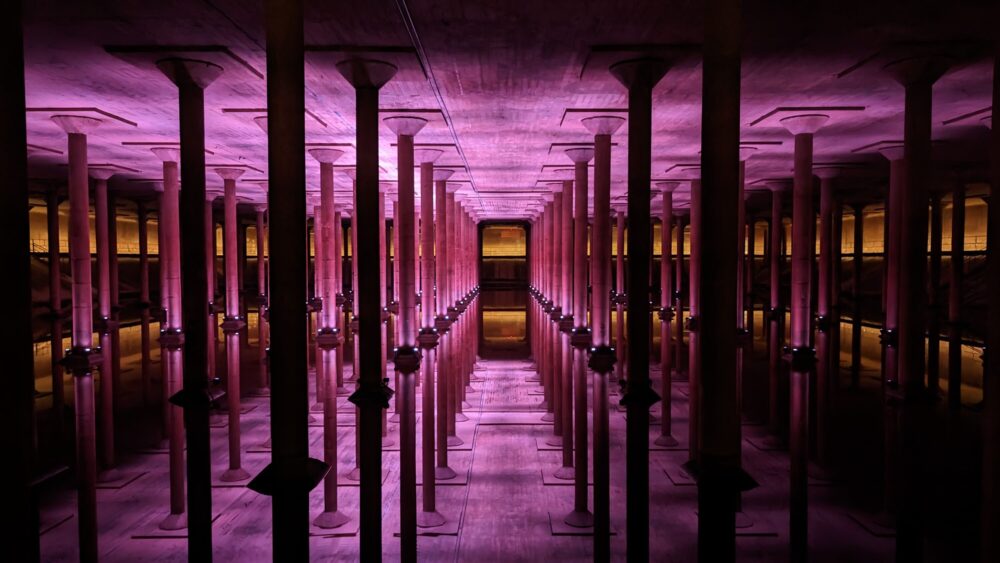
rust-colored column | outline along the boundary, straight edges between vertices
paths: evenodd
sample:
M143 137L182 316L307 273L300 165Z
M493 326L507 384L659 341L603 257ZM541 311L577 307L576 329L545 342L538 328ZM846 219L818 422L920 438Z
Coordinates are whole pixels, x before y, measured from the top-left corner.
M254 205L256 217L255 227L256 235L256 246L258 302L258 352L259 372L257 388L254 392L260 396L269 396L267 356L268 328L267 317L267 281L265 248L266 248L266 218L267 207L266 203Z
M97 509L96 489L97 475L97 458L93 372L93 366L101 360L93 348L93 322L89 222L89 198L87 160L87 133L100 125L100 120L82 116L58 115L52 117L53 121L68 134L68 150L69 172L68 185L70 205L69 244L72 282L72 346L62 362L74 376L74 397L76 440L77 513L80 560L84 562L95 562L98 558Z
M390 315L388 308L388 301L389 295L388 288L387 269L388 251L387 240L389 235L386 212L386 203L387 191L391 184L380 182L378 186L379 192L378 222L380 226L379 233L379 271L381 336L380 345L380 369L382 382L388 383L387 371L388 355L388 326ZM392 446L396 443L388 434L388 417L387 408L381 412L381 431L383 448Z
M440 526L446 522L446 518L436 508L435 431L435 374L439 336L435 323L435 315L438 311L438 301L435 289L436 270L435 243L436 230L434 191L435 170L433 164L443 151L435 149L422 149L415 152L415 158L420 164L420 203L422 223L420 234L421 288L421 327L417 340L425 355L421 365L422 387L422 415L421 419L422 455L422 505L417 517L417 526L424 528ZM439 379L437 386L439 396L446 388ZM445 402L438 402L438 411L443 411ZM445 446L445 468L447 451ZM440 413L437 422L441 421Z
M61 364L63 356L63 325L61 265L59 207L60 199L57 188L51 188L46 195L49 290L51 375L52 383L52 408L55 440L61 447L64 442L65 397L64 370ZM144 364L143 391L145 400L148 383L148 335L144 348L147 360ZM148 312L145 312L146 325L148 328ZM144 242L140 232L140 247ZM144 208L140 204L140 215ZM148 284L146 301L148 301Z
M672 305L674 289L673 278L672 234L673 222L673 192L678 186L680 182L661 182L657 184L662 198L661 221L660 301L661 306L659 312L661 342L660 347L661 381L661 407L660 434L653 443L660 446L674 447L679 444L672 434L671 398L672 394L672 372L674 364L673 352L674 348L671 339L671 324L675 318L675 310ZM679 312L676 320L680 322Z
M220 481L233 482L249 479L250 475L241 466L241 433L240 414L241 405L240 334L247 326L240 314L237 245L237 206L236 181L246 170L239 168L218 168L214 170L224 181L224 226L223 247L226 286L225 297L225 316L222 326L226 339L227 370L228 448L229 467L220 477Z
M151 356L150 351L151 339L149 334L150 314L148 231L148 209L145 201L137 201L137 210L138 241L139 261L139 279L140 335L141 356L140 363L140 381L143 407L148 408L152 403L150 396Z
M162 244L159 251L162 272L161 301L165 312L160 331L161 361L164 366L165 379L163 386L165 399L171 397L182 390L184 369L183 360L183 347L184 343L181 277L180 220L180 201L179 150L173 147L156 147L151 150L162 162L163 190L161 200L159 228L163 233ZM170 511L158 525L165 530L177 530L187 527L187 516L185 509L184 411L181 407L169 401L164 401L168 446L170 486Z
M114 398L113 355L112 332L114 328L111 297L109 223L107 180L115 173L113 169L105 168L90 168L90 176L95 180L94 191L95 224L97 251L98 285L98 309L95 329L99 332L101 358L98 426L100 465L102 469L98 475L98 482L104 483L118 481L122 474L116 469L114 429Z
M207 319L206 356L207 369L206 374L206 380L214 382L217 376L217 359L219 319L218 315L221 310L216 302L216 294L218 283L216 265L217 252L216 243L216 225L214 217L214 201L223 195L214 189L206 189L204 211L205 249L205 264L207 275L206 294L209 310Z
M324 356L320 350L319 342L315 337L322 323L322 313L325 278L323 276L323 264L325 260L325 245L326 239L321 235L324 231L323 216L319 194L307 194L307 214L312 210L312 238L313 242L312 271L312 284L313 290L312 297L309 302L311 306L307 312L307 327L309 336L307 340L309 347L307 354L312 353L316 401L310 408L310 412L322 412L324 403L326 371L324 365ZM307 418L310 423L316 420L310 413Z
M591 276L592 294L591 311L592 343L588 365L593 373L592 394L593 416L594 542L594 560L610 560L610 506L608 410L608 378L614 367L616 353L610 342L609 312L610 278L610 217L611 137L626 121L619 116L595 116L583 119L582 123L595 138L594 171L594 221L591 246ZM645 426L648 433L648 420L644 417L637 415Z
M783 415L788 410L785 402L786 390L781 362L781 351L784 341L784 311L781 288L781 275L782 261L781 252L783 233L783 197L788 188L788 181L777 181L768 183L771 194L771 214L769 228L769 241L768 245L770 304L767 314L768 326L768 425L771 438L775 445L783 444L786 438L787 428L787 421Z
M541 378L543 387L544 407L546 411L541 420L547 422L554 421L554 400L552 396L553 357L551 344L552 334L550 330L550 315L554 307L553 298L553 282L552 275L554 266L553 253L554 247L552 243L554 235L555 195L550 192L546 194L547 205L542 217L542 261L541 265L542 273L542 291L543 301L539 322L538 333L541 338Z
M573 353L570 344L570 335L574 326L573 321L573 293L574 289L573 270L574 258L573 254L574 242L573 238L574 188L572 180L564 180L562 184L562 199L559 245L560 304L561 312L558 321L558 347L560 355L560 371L558 375L560 395L559 405L562 459L561 466L553 472L556 478L568 480L574 478L573 454Z
M687 374L682 363L682 358L685 345L683 341L683 336L685 328L683 313L684 260L684 243L685 239L684 228L684 218L683 214L678 214L676 220L676 262L674 274L674 299L677 321L674 327L675 333L674 354L674 375L680 380L687 380Z
M812 312L811 307L811 276L815 243L813 232L815 221L813 209L813 136L828 120L830 116L819 114L808 114L783 118L782 123L794 137L795 149L794 153L795 165L793 192L792 242L792 275L790 309L790 410L789 455L791 460L790 483L790 537L792 561L806 561L808 557L808 478L807 474L809 431L809 381L816 362L815 351L811 345Z
M339 312L336 306L335 290L336 264L339 254L335 249L336 232L340 222L335 220L334 172L333 163L343 155L343 151L332 149L310 149L308 153L320 163L320 198L319 227L315 233L317 249L322 249L322 253L317 253L317 267L320 281L319 289L322 306L319 316L316 340L321 359L317 364L317 379L323 381L325 385L322 402L323 408L323 439L324 461L330 468L324 479L324 500L323 511L313 520L313 524L322 529L335 529L349 522L350 518L339 510L338 497L337 444L337 381L336 370L343 340L338 325ZM262 254L258 248L258 260Z
M445 204L448 208L447 231L447 244L451 250L447 256L447 310L453 324L450 336L445 338L449 341L447 358L448 364L449 407L448 428L448 447L461 446L464 442L457 434L456 423L461 412L461 368L459 360L460 353L459 312L456 306L459 295L459 270L458 261L460 257L458 238L459 207L456 202L455 195L459 185L453 184L448 186Z
M413 243L415 236L414 136L428 123L424 119L412 117L394 117L385 119L385 124L397 135L398 201L396 212L399 221L394 224L398 243L394 250L394 262L398 262L399 285L396 289L399 303L399 338L394 353L394 365L400 380L399 398L400 426L400 514L401 561L416 561L417 553L416 448L416 393L415 375L420 369L421 357L417 346L416 277L416 260Z
M749 367L752 357L752 330L746 327L752 326L752 317L747 321L747 303L749 299L749 286L747 246L747 219L746 206L749 193L745 188L746 162L758 148L751 146L740 146L739 151L739 160L737 194L737 242L736 247L737 265L736 269L737 279L736 312L735 316L737 337L736 362L737 394L736 392L737 409L743 421L747 418L747 410L744 404L744 393L747 384ZM749 256L752 260L752 244Z
M936 399L940 394L940 330L941 298L940 285L941 281L942 227L942 192L937 192L930 195L930 227L929 240L930 244L929 255L928 300L926 378L928 395Z
M345 321L345 313L348 309L344 293L343 278L343 265L345 241L343 223L343 215L347 209L341 204L336 204L334 208L333 221L332 225L334 269L333 279L334 287L334 297L336 308L334 312L335 325L341 337L340 353L336 354L335 371L336 395L341 396L346 396L350 394L344 383L344 358L347 350L346 341L347 329Z
M550 258L551 293L549 298L553 303L544 329L549 332L549 337L551 368L549 379L550 388L549 403L551 408L553 425L552 434L546 441L551 446L562 447L562 352L560 348L561 338L558 331L558 320L562 313L562 294L561 253L560 244L562 233L563 202L562 181L549 185L553 191L552 226L549 241L551 251Z
M589 190L588 185L588 164L594 157L594 148L572 148L565 152L574 163L573 223L572 294L572 304L571 308L573 327L569 343L572 347L572 376L568 386L572 394L572 401L567 403L573 409L572 440L564 441L564 456L567 449L573 451L574 509L564 518L564 522L571 526L583 528L593 526L593 515L589 509L588 457L587 371L586 354L591 342L591 331L588 327L587 301L588 279L587 247Z
M950 270L948 305L948 321L949 327L948 342L948 407L953 412L957 412L961 407L962 363L961 351L964 322L962 312L962 302L964 278L965 246L965 183L956 180L953 185L952 196Z
M453 407L451 377L451 358L452 342L449 333L453 318L449 310L449 283L448 264L452 247L448 243L448 225L451 219L447 193L449 189L446 181L453 174L453 170L437 169L434 172L435 190L435 263L437 316L434 322L442 342L437 359L437 462L435 470L436 480L452 479L457 475L448 463L449 436L454 433L454 424L451 414Z

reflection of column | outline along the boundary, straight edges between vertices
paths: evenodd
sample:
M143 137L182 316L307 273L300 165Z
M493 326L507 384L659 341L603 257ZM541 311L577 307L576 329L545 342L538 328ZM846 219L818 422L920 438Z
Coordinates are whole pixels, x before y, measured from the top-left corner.
M72 347L63 361L74 377L74 399L76 435L77 511L80 561L98 561L96 480L97 476L97 459L94 402L93 366L100 359L93 354L93 325L89 215L89 196L87 170L87 133L101 124L100 120L79 116L59 115L52 118L68 135L68 151L69 171L68 186L70 205L69 245L72 283Z
M588 327L587 303L588 277L587 245L588 223L588 163L594 158L594 150L590 148L567 149L566 154L574 163L573 228L573 253L572 304L571 309L574 328L570 337L572 348L572 380L570 385L573 396L572 402L573 414L573 439L564 443L564 451L568 448L574 451L574 507L564 518L564 522L571 526L583 528L593 526L593 514L589 511L588 500L589 493L588 478L589 469L587 444L588 440L587 377L586 354L591 342L591 331Z
M120 472L116 471L114 429L114 406L113 347L111 334L113 329L110 270L110 252L107 181L114 173L113 169L92 168L89 173L95 181L94 198L98 277L98 316L95 328L99 331L101 355L100 380L100 408L98 420L98 426L100 437L100 462L102 469L98 476L98 482L111 482L120 479Z
M952 192L950 271L948 313L949 328L948 363L948 406L953 411L957 411L961 406L962 362L961 351L963 328L962 299L964 279L965 221L965 184L960 181L955 181Z
M675 311L671 304L674 290L673 279L672 233L673 203L672 194L679 184L678 182L662 182L657 184L662 198L661 223L660 301L659 318L660 322L661 406L660 434L655 441L656 445L673 447L679 444L672 434L671 396L672 392L672 371L675 361L673 357L673 345L671 339L671 324L675 317Z
M354 59L338 63L338 71L356 88L357 176L355 206L357 247L353 249L358 272L355 298L358 304L359 388L351 398L360 410L360 432L358 436L361 457L360 518L360 559L375 560L381 557L382 545L381 429L384 409L388 407L389 391L381 380L384 357L381 312L385 286L380 284L379 264L375 259L379 252L380 231L384 234L384 225L379 217L381 195L378 179L378 92L380 87L391 79L397 68L379 61Z
M237 244L238 217L237 212L236 180L244 173L245 169L231 168L216 168L216 172L224 181L224 226L223 249L226 285L225 300L225 316L222 325L226 340L227 372L228 444L229 468L220 476L220 480L227 482L241 481L251 477L241 466L241 423L241 405L240 334L247 326L240 314Z
M434 320L438 309L435 291L435 262L434 249L436 229L434 210L434 161L442 154L442 150L430 149L417 150L416 159L420 163L421 183L420 216L422 220L420 236L421 288L421 312L420 323L422 327L418 336L418 341L425 354L421 367L422 385L422 415L421 420L422 454L422 505L417 517L417 526L422 527L433 527L442 525L447 520L436 509L435 440L435 364L439 337ZM439 392L444 386L438 381Z
M184 342L181 285L180 220L179 207L180 203L179 150L171 147L156 147L151 150L162 161L163 189L161 200L159 228L163 234L162 245L159 250L160 266L163 270L161 293L164 314L160 331L161 361L165 365L164 398L172 397L181 390L183 375L183 346ZM159 524L160 528L166 530L184 529L187 525L187 517L185 513L184 422L182 408L168 401L164 401L168 446L170 485L170 509L168 514Z
M594 538L594 556L596 560L610 560L610 522L608 404L608 377L614 368L616 353L610 342L609 312L610 272L610 215L611 137L626 121L618 116L594 116L581 121L595 139L594 174L594 218L591 247L591 272L592 300L591 304L592 344L588 365L593 372L592 385L593 422ZM646 418L637 416L643 423L648 425Z

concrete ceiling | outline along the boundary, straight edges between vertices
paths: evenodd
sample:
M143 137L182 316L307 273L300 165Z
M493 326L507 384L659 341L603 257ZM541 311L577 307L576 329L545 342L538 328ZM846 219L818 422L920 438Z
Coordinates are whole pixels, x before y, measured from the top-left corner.
M650 44L688 45L691 53L680 58L654 91L653 179L679 178L682 166L699 162L701 103L701 2L692 1L565 1L377 0L350 3L306 1L307 144L335 145L347 152L337 165L354 163L354 92L333 67L336 52L350 45L378 51L400 67L396 78L383 88L380 103L385 118L401 111L430 120L415 142L444 149L438 164L456 169L455 179L483 218L522 218L551 181L571 177L567 147L592 141L579 119L605 113L625 116L626 92L606 71L607 60L594 54L594 46ZM65 134L49 120L54 113L79 113L101 118L105 123L90 136L90 162L124 166L111 182L125 194L150 191L149 183L134 180L159 177L160 163L147 148L178 139L176 89L157 71L108 52L123 46L221 46L227 50L217 56L227 71L205 92L207 164L251 166L239 186L248 199L264 198L258 181L267 177L266 136L253 118L266 115L265 46L261 3L236 0L153 2L43 0L27 3L25 21L28 140L34 148L29 163L33 178L59 178L65 174ZM741 138L759 147L747 168L748 182L791 175L792 142L777 120L794 112L777 109L807 107L832 116L828 126L815 136L815 161L862 163L857 174L883 176L886 168L875 144L902 139L904 90L880 68L900 41L971 41L961 61L935 85L933 127L936 159L955 166L985 162L988 131L981 119L991 116L992 61L979 43L991 37L996 18L982 2L934 3L917 11L909 2L769 2L745 1ZM626 190L626 126L614 136L612 197L623 198ZM385 181L396 179L395 138L382 126L379 159ZM308 190L318 190L318 164L307 157ZM337 188L345 198L351 189L347 175L337 175ZM221 185L221 179L209 170L209 186Z

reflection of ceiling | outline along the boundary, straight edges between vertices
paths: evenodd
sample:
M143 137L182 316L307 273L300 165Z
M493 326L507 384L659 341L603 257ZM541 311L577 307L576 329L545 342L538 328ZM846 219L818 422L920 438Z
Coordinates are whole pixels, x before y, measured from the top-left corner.
M591 46L622 44L696 44L701 41L701 2L558 0L543 2L489 2L474 0L376 0L346 4L308 0L306 10L307 143L336 143L347 152L337 165L354 163L354 93L333 67L330 45L389 46L401 72L380 93L383 117L416 111L431 121L416 137L417 143L445 147L439 163L455 168L461 191L475 194L465 203L485 218L526 217L548 181L569 178L565 148L593 142L579 119L596 114L624 115L625 90L591 58ZM149 187L124 180L157 176L161 167L144 142L177 142L177 90L152 67L140 67L107 51L105 46L166 45L220 45L226 73L206 91L206 144L212 164L248 165L266 172L266 136L253 118L266 115L264 38L261 3L236 0L158 2L45 0L25 4L27 106L28 135L33 178L61 178L65 173L65 136L48 118L56 108L81 108L106 122L91 135L90 160L129 167L111 181L136 194ZM857 149L902 136L903 89L881 70L880 49L897 40L987 39L995 21L979 3L956 1L925 15L912 2L843 0L817 9L813 3L745 2L741 137L759 147L748 164L748 181L790 176L792 137L778 124L785 106L832 114L831 123L815 137L816 161L864 163L857 176L885 175L886 167L877 152ZM985 58L973 58L945 75L934 88L933 133L939 158L984 162L987 132L981 120L989 114L991 69ZM652 178L672 178L673 165L697 163L700 143L701 67L697 51L677 63L654 91ZM613 138L612 189L616 197L626 192L627 124ZM386 181L396 179L394 137L386 127L381 128L379 161ZM308 189L318 190L318 163L307 157ZM336 175L337 190L348 191L350 179ZM402 3L412 18L412 29L399 16ZM208 187L221 186L221 179L209 172ZM676 196L686 202L685 184ZM246 182L246 192L260 190Z

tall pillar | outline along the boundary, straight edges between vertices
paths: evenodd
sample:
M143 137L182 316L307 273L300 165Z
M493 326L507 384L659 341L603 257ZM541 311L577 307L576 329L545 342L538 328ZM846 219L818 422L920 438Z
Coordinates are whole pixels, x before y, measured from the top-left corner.
M781 277L782 259L781 255L783 224L782 214L783 210L783 196L788 188L788 181L778 181L768 183L771 194L771 211L768 248L770 304L767 314L768 325L768 425L771 436L776 445L785 441L787 430L787 421L783 415L787 410L785 403L786 389L781 362L781 351L784 341L784 309L781 288Z
M139 290L141 358L140 363L140 377L143 408L148 408L152 403L150 396L151 357L150 352L151 339L149 334L150 316L150 301L148 235L148 209L145 201L138 201L137 207L138 244L139 260Z
M574 164L573 227L573 246L572 312L574 327L569 341L572 347L572 380L571 384L573 416L573 439L563 444L564 450L578 445L574 450L574 507L564 519L565 523L571 526L583 528L594 526L594 517L589 509L588 460L588 442L587 375L586 354L591 345L591 330L588 326L594 318L588 324L588 264L587 260L588 208L589 199L588 188L588 164L594 157L594 148L576 148L565 151Z
M163 232L163 245L159 248L160 266L163 271L161 293L161 302L165 313L161 321L160 339L161 355L165 376L163 386L165 399L181 391L184 371L183 358L184 339L181 277L180 220L180 204L179 151L172 147L154 147L151 152L162 161L163 187L158 228ZM158 525L165 530L177 530L187 527L184 492L185 480L184 455L184 430L183 409L170 401L164 401L168 445L170 488L170 512Z
M573 464L573 354L570 341L570 335L574 326L573 321L573 292L574 288L573 271L574 228L573 224L574 202L574 188L572 180L563 180L562 185L562 202L560 222L559 251L560 299L559 304L561 312L557 323L560 360L559 382L560 444L562 452L561 466L553 473L556 478L567 480L573 479L576 473Z
M840 331L839 322L834 316L834 292L840 289L834 285L835 257L840 256L833 248L841 243L834 235L835 214L840 213L836 206L835 181L842 171L836 167L819 167L814 172L820 179L820 223L819 232L820 252L818 261L815 346L816 350L815 405L815 455L819 470L825 472L830 469L831 455L830 441L835 434L832 427L832 402L837 390L836 384L840 360L834 357L832 344L835 334Z
M458 360L460 353L459 311L455 305L459 296L459 269L460 249L458 242L459 207L454 197L459 185L453 184L448 186L445 202L448 210L446 243L451 250L447 255L446 273L447 279L447 312L452 321L452 330L446 338L449 342L446 346L446 360L449 364L447 383L449 387L448 432L448 447L461 446L464 442L457 434L456 422L461 408L461 394L460 390L461 368Z
M792 273L790 311L790 393L789 454L791 461L790 484L790 537L792 561L805 561L808 557L808 479L807 475L809 430L809 381L816 362L815 351L812 347L811 275L815 245L813 231L815 223L813 208L813 136L828 120L830 116L819 114L808 114L784 118L781 122L794 137L795 149L794 153L795 167L793 191L792 244Z
M52 411L56 444L63 448L66 435L64 428L65 410L65 395L64 370L61 363L63 356L63 325L61 264L59 207L60 199L57 189L53 188L46 195L49 288L51 373L52 381ZM143 369L144 394L149 371ZM144 347L148 357L148 341ZM144 314L148 325L148 313ZM140 235L140 247L143 241Z
M697 462L700 452L699 447L702 418L700 408L701 379L702 369L700 326L702 279L702 241L701 210L703 198L700 174L700 168L690 171L695 177L690 180L689 197L690 220L689 265L688 275L689 283L689 306L687 323L688 335L688 370L689 408L688 441L689 461Z
M64 364L74 377L74 397L76 436L76 467L78 507L77 512L80 559L85 562L98 561L96 481L97 483L97 458L93 367L102 360L93 347L93 322L89 222L89 199L87 157L87 133L101 124L100 120L82 116L58 115L52 117L53 121L68 134L70 220L69 243L72 284L72 347L64 358Z
M611 137L626 121L618 116L596 116L583 119L582 123L595 138L594 169L594 218L591 247L591 278L592 294L591 311L592 341L588 366L592 371L593 444L594 516L594 558L598 561L610 560L610 506L608 410L608 376L613 371L616 358L616 351L610 344L609 310L610 280L610 215ZM643 432L648 432L648 419L642 415L637 415L647 427ZM630 526L636 522L630 518ZM634 538L641 542L642 538Z
M615 364L614 381L623 380L628 376L625 367L627 363L627 342L625 336L625 307L627 297L625 279L625 236L626 208L618 207L613 210L615 221L616 254L615 259L615 284L612 289L613 293L610 297L615 309L615 344L620 360Z
M550 446L562 447L562 352L560 348L561 338L558 331L558 320L562 313L562 299L561 248L563 204L562 182L557 182L549 185L553 192L553 202L549 242L550 252L549 273L551 280L551 293L548 298L553 302L544 328L549 334L549 354L551 366L549 376L549 405L553 420L552 434L546 441Z
M360 409L361 426L359 432L361 480L360 503L360 557L367 561L380 561L382 550L381 428L383 415L393 391L381 380L382 328L379 264L374 258L378 253L379 230L384 228L379 222L378 147L378 93L380 88L394 76L396 69L392 64L371 60L351 59L338 64L338 70L356 89L357 167L357 195L355 203L357 243L353 253L356 258L359 284L354 288L358 305L358 321L359 360L358 389L350 398Z
M322 306L318 316L318 328L316 339L321 361L317 362L317 379L322 379L325 385L323 396L323 439L324 461L330 468L324 479L324 499L323 512L313 520L313 524L322 529L335 529L349 522L351 518L339 511L338 496L337 445L337 376L336 372L342 339L338 324L339 313L335 298L336 261L339 257L335 243L338 222L334 220L335 211L334 178L333 164L343 155L343 151L332 149L310 149L308 153L320 163L320 227L315 233L317 248L323 248L316 265L321 283L319 287ZM261 256L261 248L258 248L258 260Z
M0 400L3 427L7 429L2 446L6 456L5 479L8 489L1 510L5 549L29 562L40 559L38 512L31 490L31 482L34 478L34 389L31 322L32 316L29 209L27 204L29 200L27 173L23 37L21 18L21 2L8 6L2 29L3 45L2 68L6 83L0 96L0 137L4 148L2 156L5 186L0 195L0 218L4 227L5 241L0 252L0 260L10 277L4 285L10 301L6 307L1 339L9 348L5 363L9 379ZM86 189L86 160L84 151L82 165L82 178ZM91 550L83 561L96 559L96 542ZM81 371L89 379L89 367ZM85 137L82 146L85 152Z
M1000 350L1000 296L997 291L991 291L987 299L988 314L991 321L988 327L986 348L994 351L992 357L985 362L984 379L984 396L982 498L980 559L984 563L1000 558L1000 540L996 533L1000 523L1000 460L995 446L1000 438L1000 386L1000 362L996 358L996 350ZM992 251L987 257L987 272L986 287L1000 287L1000 258L997 253L1000 243L1000 208L995 195L1000 189L1000 134L994 126L992 116L983 122L992 129L990 144L991 178L992 199L988 204L987 248ZM994 54L992 108L1000 107L1000 52Z
M684 346L683 337L685 326L683 319L684 258L684 217L681 213L676 215L676 261L674 275L674 293L673 297L677 320L675 324L674 363L674 375L680 380L686 380L687 376L682 361Z
M417 347L416 274L416 257L414 253L415 224L414 137L427 123L425 119L410 117L392 117L385 120L386 126L397 135L398 203L397 215L399 220L393 227L398 233L394 261L399 263L399 285L396 290L399 302L399 337L394 354L394 366L400 377L400 515L401 561L416 561L417 555L416 446L416 390L415 375L420 369L421 355Z
M964 278L965 222L965 184L960 181L954 181L952 195L950 270L948 305L949 342L948 347L948 407L953 412L957 412L961 407L962 363L961 351L964 322L962 312L962 302Z
M744 403L744 392L747 382L747 376L752 359L752 330L748 330L747 311L747 303L749 299L749 282L747 258L747 222L746 204L749 193L745 188L746 162L758 149L753 146L739 146L739 155L737 194L737 218L736 269L737 286L735 319L737 336L736 367L737 392L736 396L737 408L742 421L748 417ZM752 243L750 249L750 257L752 260ZM749 323L752 328L752 315Z
M942 232L942 192L931 193L930 202L930 236L928 292L927 347L926 369L927 385L927 392L930 398L937 399L940 394L939 378L940 374L940 333L941 293L940 289L941 277Z
M101 357L100 374L100 384L98 424L100 465L102 469L98 475L98 482L104 483L118 481L122 474L116 469L114 429L114 406L113 347L111 334L115 324L112 318L110 268L110 253L107 180L114 175L114 169L90 168L90 176L95 180L94 193L95 223L97 250L98 286L98 307L95 328L99 332Z
M249 479L250 475L241 466L241 426L240 422L241 396L240 342L241 333L246 327L245 319L241 316L238 273L237 227L238 228L236 182L246 170L238 168L216 168L215 172L224 180L224 215L223 250L225 270L225 317L221 326L226 340L227 374L228 444L229 468L219 477L222 482L235 482Z
M853 308L852 312L851 363L851 390L857 390L860 386L860 376L862 356L861 348L862 328L861 316L862 312L861 302L862 298L861 284L862 280L864 232L864 203L855 203L853 209L853 220L852 289Z
M342 204L336 204L334 208L333 222L331 226L333 230L334 284L334 296L336 307L336 328L340 331L341 339L341 348L340 353L336 354L335 370L336 382L336 394L342 397L351 395L344 383L344 360L346 353L346 330L347 322L346 315L349 310L348 302L345 296L343 281L343 263L345 252L345 237L343 225L343 215L347 212L347 208Z
M434 323L441 339L441 346L437 358L437 464L435 470L436 480L452 479L457 475L448 463L449 424L453 425L450 413L453 406L451 379L451 357L452 341L449 334L453 319L449 311L449 286L448 265L451 248L448 243L447 234L447 226L451 220L449 207L447 204L448 180L454 171L441 169L433 171L435 184L435 255L436 295L437 316Z
M437 510L436 496L435 445L435 368L437 357L437 348L440 338L435 325L435 315L438 310L437 296L435 290L436 271L434 246L437 227L435 219L434 183L436 171L433 164L443 151L434 149L416 150L415 158L420 164L420 215L422 219L420 234L421 290L420 329L417 340L425 356L421 366L421 375L423 380L421 429L422 447L422 505L417 517L417 526L424 528L442 526L447 519ZM439 394L445 389L439 380L436 388ZM440 412L445 402L438 402Z
M254 208L256 215L255 229L256 233L256 245L258 304L258 349L259 375L257 387L255 394L265 396L269 394L267 356L268 329L267 316L267 281L265 249L266 245L266 233L265 216L267 209L266 204L256 204Z
M660 347L661 381L661 415L660 434L653 443L660 446L676 447L678 442L672 433L672 372L675 362L671 337L672 323L676 317L679 323L680 317L672 305L674 289L673 278L672 234L673 222L673 192L678 186L680 182L661 182L657 184L662 198L661 221L660 301L659 315L661 340Z
M209 313L207 319L207 331L206 340L207 352L206 356L207 370L206 374L208 381L215 381L217 374L217 361L216 356L218 345L218 332L219 322L218 313L222 311L216 302L217 281L216 266L217 251L216 246L216 226L214 216L214 201L223 195L215 190L206 190L204 212L205 246L205 265L207 273L206 295L209 308Z

